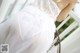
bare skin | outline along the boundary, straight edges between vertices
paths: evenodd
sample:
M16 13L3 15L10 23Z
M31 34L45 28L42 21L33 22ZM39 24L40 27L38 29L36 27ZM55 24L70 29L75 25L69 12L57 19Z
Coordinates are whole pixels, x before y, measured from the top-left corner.
M69 13L73 8L77 1L78 0L61 0L61 2L57 2L57 0L53 0L57 5L60 9L61 11L58 17L57 16L57 21L60 22L64 20L67 16Z

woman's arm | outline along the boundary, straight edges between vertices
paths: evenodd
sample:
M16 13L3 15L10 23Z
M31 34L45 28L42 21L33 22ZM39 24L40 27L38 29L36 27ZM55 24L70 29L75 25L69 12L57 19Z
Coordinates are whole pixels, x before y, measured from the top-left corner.
M69 4L63 9L57 18L57 21L60 22L64 20L72 9L76 3L76 0L75 1L71 0Z

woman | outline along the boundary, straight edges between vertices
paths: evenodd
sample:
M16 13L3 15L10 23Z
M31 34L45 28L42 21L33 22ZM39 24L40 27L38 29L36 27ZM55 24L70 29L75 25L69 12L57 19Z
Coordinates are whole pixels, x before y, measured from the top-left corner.
M51 46L54 41L54 34L56 29L54 21L55 22L56 20L60 22L63 21L68 14L69 12L73 7L77 1L78 0L60 0L62 1L56 0L28 0L26 4L22 10L17 13L10 16L8 17L11 17L7 19L7 20L0 24L0 44L9 44L9 53L47 53L48 50Z

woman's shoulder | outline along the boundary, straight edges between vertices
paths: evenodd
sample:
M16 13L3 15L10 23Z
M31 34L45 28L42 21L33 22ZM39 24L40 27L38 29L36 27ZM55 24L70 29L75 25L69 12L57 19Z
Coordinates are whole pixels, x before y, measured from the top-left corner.
M61 10L63 10L70 2L70 0L62 0L58 2L59 1L54 0L54 1Z

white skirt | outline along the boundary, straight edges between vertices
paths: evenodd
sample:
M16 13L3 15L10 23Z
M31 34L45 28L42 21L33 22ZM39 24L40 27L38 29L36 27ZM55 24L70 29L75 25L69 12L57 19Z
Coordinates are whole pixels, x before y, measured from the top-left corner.
M10 18L9 18L4 22L0 24L0 45L3 44L8 44L9 46L9 53L47 53L47 51L50 47L54 41L54 34L56 29L55 24L54 18L51 17L45 13L36 8L29 6L27 7L25 8L27 9L24 9L19 12L15 14L10 16Z

